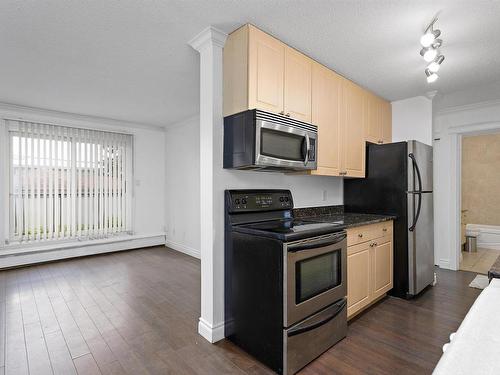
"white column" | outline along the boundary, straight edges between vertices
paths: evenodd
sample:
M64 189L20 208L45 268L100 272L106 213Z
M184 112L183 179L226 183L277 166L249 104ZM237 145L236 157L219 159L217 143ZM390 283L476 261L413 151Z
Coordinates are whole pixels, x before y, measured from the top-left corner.
M210 342L215 342L224 338L224 249L216 239L221 234L216 231L224 230L218 223L220 219L216 213L219 208L215 206L223 200L216 195L219 194L214 177L217 172L213 165L219 165L217 158L221 156L219 136L223 125L222 91L223 87L223 47L228 35L212 27L208 27L192 39L189 43L200 55L200 202L200 227L201 279L201 316L199 320L198 330L201 335Z

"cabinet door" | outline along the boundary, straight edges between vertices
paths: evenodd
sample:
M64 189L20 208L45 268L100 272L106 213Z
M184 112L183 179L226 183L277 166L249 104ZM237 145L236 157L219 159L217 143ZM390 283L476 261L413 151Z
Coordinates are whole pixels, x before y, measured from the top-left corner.
M380 118L380 100L373 94L365 90L364 95L364 118L363 116L364 123L365 137L366 141L374 143L380 143L382 138L382 134Z
M332 71L323 66L318 63L314 62L312 70L312 123L318 126L318 131L317 170L311 172L312 174L338 176L340 171L340 159L341 155L340 148L340 120L339 116L341 87L341 77Z
M342 87L342 106L341 110L342 132L342 153L343 157L341 163L343 171L346 176L355 177L365 177L365 143L363 118L364 114L364 104L363 91L360 87L349 81L344 79Z
M285 52L285 68L284 91L284 109L285 115L295 119L309 123L311 122L311 89L312 67L312 60L299 52L287 46Z
M382 143L392 143L392 107L391 103L381 99L380 111L381 133Z
M382 296L393 287L393 256L392 241L388 240L382 243L382 238L374 241L378 244L372 248L372 284L373 288L372 293L372 298L375 299Z
M256 108L271 112L278 113L283 112L284 72L284 62L285 44L250 25L249 30L249 37L248 88L249 92L248 101L248 109Z
M347 301L347 312L348 318L354 314L370 303L371 299L371 282L370 275L371 271L370 262L370 248L368 244L364 244L356 246L356 252L348 255L347 260L347 273L348 281L347 286L348 290Z

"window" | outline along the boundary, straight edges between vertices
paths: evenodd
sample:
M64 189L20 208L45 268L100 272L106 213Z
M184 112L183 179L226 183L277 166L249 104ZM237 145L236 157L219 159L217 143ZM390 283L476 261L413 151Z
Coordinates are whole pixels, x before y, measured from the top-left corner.
M10 145L10 241L33 241L63 239L84 239L103 238L113 235L131 231L132 138L130 135L36 123L8 120Z

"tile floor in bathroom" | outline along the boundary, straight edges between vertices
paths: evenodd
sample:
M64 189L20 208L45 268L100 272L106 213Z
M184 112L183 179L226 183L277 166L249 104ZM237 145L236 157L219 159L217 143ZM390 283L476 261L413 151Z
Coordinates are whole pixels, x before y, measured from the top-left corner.
M478 248L476 252L462 252L462 260L460 264L460 270L474 272L486 275L493 264L500 255L500 251L488 249Z

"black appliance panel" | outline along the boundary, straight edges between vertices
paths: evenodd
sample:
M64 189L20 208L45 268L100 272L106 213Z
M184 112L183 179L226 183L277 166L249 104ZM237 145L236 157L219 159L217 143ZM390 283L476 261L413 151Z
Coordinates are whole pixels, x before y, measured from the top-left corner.
M409 286L408 273L408 209L407 202L408 180L408 145L406 141L381 145L367 143L366 152L366 179L344 179L344 203L346 212L369 213L395 216L393 232L394 265L393 267L394 287L389 293L396 296L406 298Z
M293 199L290 190L251 190L247 191L229 190L226 194L226 202L228 213L260 212L278 210L287 210L293 208Z

